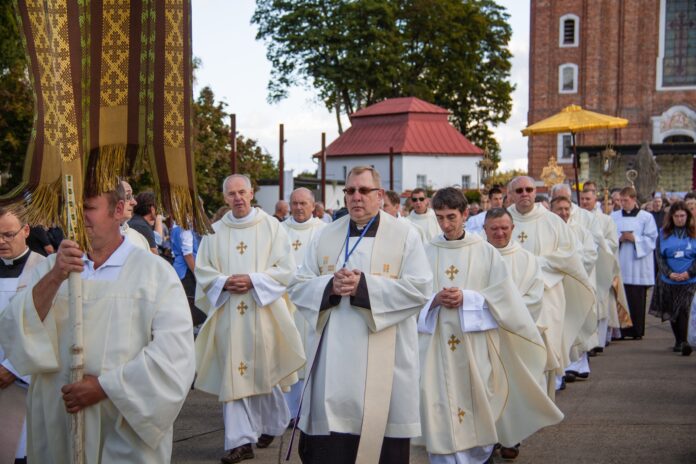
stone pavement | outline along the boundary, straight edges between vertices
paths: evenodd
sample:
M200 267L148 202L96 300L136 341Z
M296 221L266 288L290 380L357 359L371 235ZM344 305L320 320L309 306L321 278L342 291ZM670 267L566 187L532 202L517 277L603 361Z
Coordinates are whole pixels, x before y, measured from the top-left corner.
M671 352L673 338L668 323L660 324L656 318L648 316L646 334L642 341L627 340L614 342L604 352L591 360L592 373L588 380L575 382L557 396L557 403L566 416L562 424L542 430L524 443L516 463L582 463L603 464L626 463L696 463L696 353L686 358ZM173 463L216 463L223 452L223 430L221 407L213 396L192 392L175 425ZM256 459L244 463L268 464L280 462L280 439L276 439L269 449L256 450ZM424 450L413 447L411 461L415 464L428 463ZM301 463L295 451L290 463ZM283 439L283 453L286 448L288 433Z

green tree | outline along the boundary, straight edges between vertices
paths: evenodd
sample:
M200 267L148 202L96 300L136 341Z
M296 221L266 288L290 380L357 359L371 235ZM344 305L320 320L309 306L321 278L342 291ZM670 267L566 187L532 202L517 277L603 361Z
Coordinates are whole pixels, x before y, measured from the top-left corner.
M491 188L494 186L499 186L504 187L515 177L520 176L527 175L526 170L516 169L506 171L497 172L487 178L484 182L486 188Z
M0 186L0 193L6 193L13 188L21 181L25 157L33 123L33 95L29 79L23 45L20 38L15 12L12 0L0 0L0 172L8 176Z
M490 128L506 121L510 116L513 85L509 82L511 54L507 46L511 36L507 12L492 0L257 0L252 22L258 26L257 39L266 41L267 55L273 66L269 89L269 101L278 101L286 96L289 88L294 85L312 86L326 107L336 114L338 126L341 133L340 116L389 97L415 96L449 109L452 113L452 122L461 132L490 154L494 161L499 161L499 146Z

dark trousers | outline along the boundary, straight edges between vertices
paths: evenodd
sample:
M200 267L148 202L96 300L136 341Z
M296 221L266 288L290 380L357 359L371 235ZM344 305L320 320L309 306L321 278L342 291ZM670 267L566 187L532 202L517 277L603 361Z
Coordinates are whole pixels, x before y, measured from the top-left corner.
M195 306L194 302L195 300L196 280L194 274L187 268L186 274L181 281L186 294L190 309L194 326L201 324L205 321L206 317L205 313Z
M643 337L645 330L645 324L646 302L648 286L638 285L634 285L624 284L629 310L633 325L631 328L621 329L622 337Z
M329 435L309 435L301 433L298 447L299 455L303 464L354 464L356 460L360 436L333 432ZM410 455L410 438L393 438L385 437L382 446L379 464L408 464Z
M688 326L690 313L690 308L685 308L685 310L679 311L676 321L669 321L675 338L675 345L679 345L682 343L687 341Z

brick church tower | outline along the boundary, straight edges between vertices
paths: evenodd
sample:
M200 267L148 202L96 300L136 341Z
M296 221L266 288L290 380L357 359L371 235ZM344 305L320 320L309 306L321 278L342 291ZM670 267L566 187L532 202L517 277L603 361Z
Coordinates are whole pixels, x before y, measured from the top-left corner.
M696 3L692 0L531 0L529 91L528 123L532 124L556 113L568 105L577 104L586 109L628 119L629 127L619 130L605 130L578 134L577 142L590 161L610 142L622 155L622 171L631 167L632 160L642 142L649 142L662 171L660 181L665 190L680 191L692 189L693 156L696 152L696 21ZM529 137L528 171L537 179L551 156L557 156L559 164L564 165L568 177L572 171L572 154L568 147L570 136L562 134ZM590 178L598 174L597 168L590 168ZM616 180L620 185L624 172L619 172Z

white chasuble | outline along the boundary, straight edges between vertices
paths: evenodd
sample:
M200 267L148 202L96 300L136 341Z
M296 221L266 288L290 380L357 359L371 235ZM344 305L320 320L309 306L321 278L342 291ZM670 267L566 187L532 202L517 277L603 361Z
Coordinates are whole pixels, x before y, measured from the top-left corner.
M151 251L149 243L146 237L136 230L130 227L126 221L121 226L121 231L122 235L128 238L134 246L135 246L146 251Z
M92 464L101 462L168 463L171 459L173 424L189 391L195 371L191 315L183 288L171 265L148 251L137 249L126 240L96 272L85 266L82 285L85 374L97 376L108 398L84 410L85 430L85 463ZM22 373L32 375L28 405L28 462L68 463L71 455L69 417L62 399L61 387L69 383L72 339L68 311L68 283L63 283L46 318L41 322L34 306L32 288L55 264L54 254L32 270L27 289L20 291L0 317L0 335L9 358ZM110 276L100 281L99 275Z
M619 260L624 284L650 286L654 285L654 262L653 253L655 248L658 231L653 218L651 214L641 210L635 215L624 216L624 210L612 212L611 216L617 227L617 238L624 232L633 232L635 243L624 241L619 244Z
M565 366L575 359L570 359L571 349L578 337L584 339L592 335L585 335L580 332L588 328L586 322L592 310L595 298L593 289L576 248L574 237L569 227L562 219L539 204L535 204L534 209L526 214L519 213L514 205L508 208L515 225L513 236L523 248L535 255L541 267L545 285L545 291L541 314L535 323L543 330L549 350L547 370L554 370L562 376ZM592 331L596 330L596 322Z
M297 223L292 216L281 223L287 233L289 239L291 250L294 256L295 262L298 267L302 264L306 252L316 232L327 225L323 220L313 217L302 223ZM300 334L305 352L312 346L309 343L309 336L315 330L300 313L286 294L286 302L290 310L293 315L296 326ZM297 373L300 379L305 379L305 369L304 367Z
M424 235L424 243L428 242L433 238L440 234L441 231L434 211L429 207L424 214L417 214L413 209L407 217L410 221L421 229Z
M458 287L463 291L464 302L461 308L424 307L419 318L419 338L421 365L421 416L427 451L434 454L450 454L476 447L499 443L505 446L513 446L543 427L557 423L564 417L547 396L545 379L546 351L543 341L499 253L478 235L467 233L462 240L448 241L439 235L426 246L426 253L434 273L434 293L446 287ZM484 322L491 316L494 324Z
M395 328L395 347L391 396L385 406L387 417L384 437L406 438L419 436L421 431L419 414L417 330L416 315L431 293L432 277L418 233L413 228L380 211L375 238L365 236L350 255L346 268L362 270L369 298L369 308L351 305L351 297L341 297L337 305L321 310L322 301L335 272L343 266L345 259L345 243L350 218L345 216L317 232L288 291L293 302L319 334L324 329L324 337L306 394L299 427L309 435L327 435L331 432L361 434L363 419L372 412L365 410L367 384L373 380L368 377L368 345L372 335ZM352 249L360 238L351 236L347 248ZM383 372L376 380L382 383L390 381ZM308 357L312 357L318 341L313 340Z
M288 282L295 271L295 264L286 232L277 220L259 209L254 209L246 221L237 221L230 212L213 225L214 234L203 236L196 259L195 275L197 282L196 305L208 314L196 340L197 377L195 387L200 390L217 395L220 401L226 402L255 395L271 393L273 387L302 367L305 361L304 352L299 334L282 295ZM223 290L224 281L233 274L249 274L255 287L245 294L232 294Z
M533 319L537 321L541 311L544 292L544 283L541 270L536 258L533 254L524 249L515 240L511 240L506 247L497 249L502 256L506 264L514 283L520 292L524 303Z

